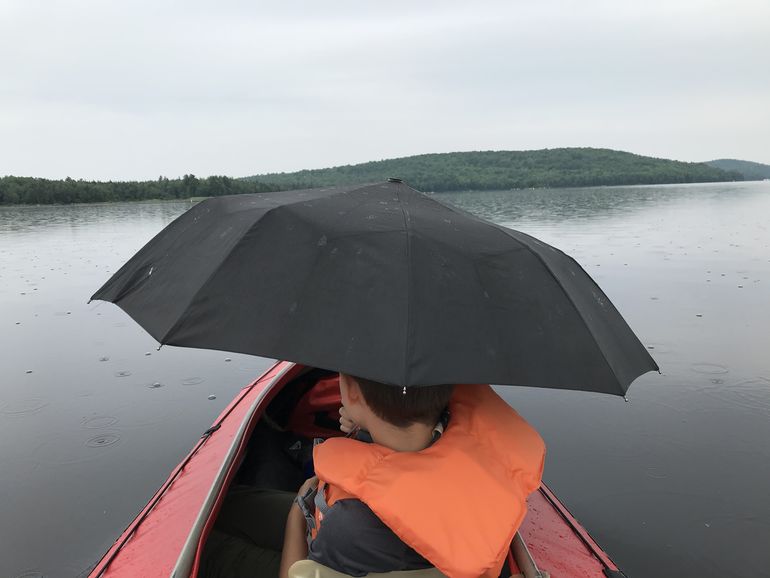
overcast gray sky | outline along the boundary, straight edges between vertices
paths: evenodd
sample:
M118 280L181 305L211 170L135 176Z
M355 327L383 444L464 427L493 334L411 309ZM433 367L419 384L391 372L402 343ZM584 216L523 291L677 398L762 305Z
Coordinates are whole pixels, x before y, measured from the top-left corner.
M265 2L226 0L208 2L189 0L0 0L0 174L95 179L144 179L165 176L225 174L234 176L322 167L423 153L474 150L517 150L574 146L604 147L687 161L729 157L770 163L770 0L620 0L396 1L328 0Z

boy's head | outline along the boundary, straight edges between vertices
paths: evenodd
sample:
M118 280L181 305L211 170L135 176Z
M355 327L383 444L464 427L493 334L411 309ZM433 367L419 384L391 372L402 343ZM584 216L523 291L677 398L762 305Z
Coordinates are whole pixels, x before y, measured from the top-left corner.
M367 410L389 424L399 428L405 428L417 423L433 426L439 420L441 413L447 406L453 391L454 385L438 385L407 388L405 394L403 388L379 383L369 380L340 373L340 386L343 404L354 422L365 428Z

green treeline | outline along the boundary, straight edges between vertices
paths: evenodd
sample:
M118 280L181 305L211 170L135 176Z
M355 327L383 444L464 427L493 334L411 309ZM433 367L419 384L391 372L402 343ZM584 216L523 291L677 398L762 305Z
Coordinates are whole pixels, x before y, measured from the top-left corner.
M530 151L489 151L430 154L315 170L304 170L292 173L257 175L246 179L288 189L375 182L391 177L401 178L415 188L425 191L480 190L500 190L530 188L541 188L705 182L743 180L738 172L728 172L700 163L688 163L642 156L608 149L578 148L561 148Z
M261 183L245 181L224 176L215 176L199 179L192 175L186 175L180 179L170 179L162 177L154 181L132 182L102 182L67 179L63 180L51 180L39 178L9 176L0 178L0 204L60 204L147 200L154 199L172 199L217 196L246 193L261 192L275 189Z
M429 154L323 169L261 175L239 179L219 175L200 179L191 174L177 180L161 177L155 181L131 182L99 182L68 179L56 180L11 176L0 178L0 204L58 204L200 197L339 185L359 184L383 181L389 177L399 177L415 188L425 191L478 190L500 190L530 188L709 182L743 180L742 174L699 163L689 163L648 157L606 149L578 148L562 148L531 151L489 151Z
M706 162L705 164L727 171L733 171L742 174L745 180L757 180L770 179L770 165L754 162L732 159L719 159Z

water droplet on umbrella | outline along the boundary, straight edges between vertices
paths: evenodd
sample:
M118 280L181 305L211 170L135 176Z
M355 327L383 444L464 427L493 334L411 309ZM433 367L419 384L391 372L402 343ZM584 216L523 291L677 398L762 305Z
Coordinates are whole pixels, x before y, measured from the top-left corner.
M159 382L154 382L150 384L147 387L155 389L163 387L163 384Z
M668 474L660 468L652 466L653 467L648 467L645 471L645 473L648 477L656 479L662 479L667 478Z
M150 356L151 354L151 352L145 352L144 356L145 355L146 356Z
M210 400L215 400L216 398L216 396L212 394L210 395L209 395L207 399Z
M704 316L701 314L696 314L696 317L702 318Z
M114 374L117 377L126 377L131 375L132 374L131 371L125 370L121 370L123 371L119 371Z
M205 380L203 378L199 377L188 377L182 381L182 384L187 386L196 385L204 382Z
M226 362L230 362L233 360L230 358L225 358L224 362L225 361Z
M104 362L109 361L109 357L107 356L103 356L99 358L100 363L101 362Z
M30 374L34 371L32 370L26 370L25 372L26 374Z
M324 235L322 235L318 241L318 246L325 246L327 243L327 237Z

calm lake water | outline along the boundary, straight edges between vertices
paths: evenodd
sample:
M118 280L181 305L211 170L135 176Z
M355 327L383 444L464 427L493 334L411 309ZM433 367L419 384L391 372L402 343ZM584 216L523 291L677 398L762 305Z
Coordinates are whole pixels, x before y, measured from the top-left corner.
M507 387L499 391L541 431L548 445L546 481L630 577L679 577L770 576L770 218L770 182L749 183L441 194L441 198L493 220L541 238L574 256L604 289L660 365L662 374L647 374L633 384L626 403L622 398L595 394ZM0 577L73 577L87 573L240 387L269 366L271 360L210 351L161 348L115 305L86 301L126 259L190 205L189 202L0 208Z

